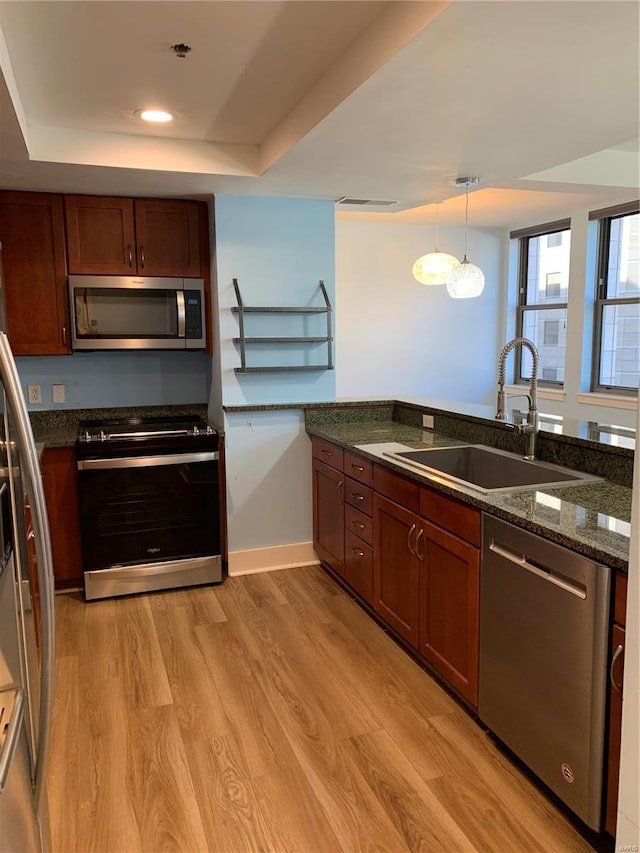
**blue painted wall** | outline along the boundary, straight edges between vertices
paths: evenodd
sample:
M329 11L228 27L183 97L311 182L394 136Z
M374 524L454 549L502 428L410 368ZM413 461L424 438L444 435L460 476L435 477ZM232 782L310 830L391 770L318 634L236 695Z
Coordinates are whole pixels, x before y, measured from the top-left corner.
M221 374L216 379L221 383L223 404L325 401L335 399L335 372L324 370L300 373L291 372L236 375L233 369L240 365L239 347L232 340L239 335L238 320L231 310L237 303L232 283L233 277L238 279L245 305L278 306L298 306L325 305L318 287L319 279L324 281L331 303L335 308L335 218L333 202L321 200L233 196L215 196L216 247L216 268L218 287ZM281 315L247 317L246 334L257 336L305 335L318 336L326 334L326 315L289 317ZM268 348L262 344L251 346L247 364L262 365L319 364L326 360L326 345L290 344Z
M98 407L195 403L208 403L211 380L211 357L202 353L170 352L109 352L105 353L76 353L71 356L49 357L24 357L15 359L26 399L28 384L41 385L42 404L27 406L32 410L89 408ZM52 404L51 384L55 384L65 384L66 403Z

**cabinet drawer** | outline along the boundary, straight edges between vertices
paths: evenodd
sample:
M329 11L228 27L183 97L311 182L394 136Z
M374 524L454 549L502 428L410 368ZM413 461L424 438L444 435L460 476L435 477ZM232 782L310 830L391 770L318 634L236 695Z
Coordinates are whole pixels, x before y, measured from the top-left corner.
M314 436L312 439L312 453L313 457L317 458L334 468L341 471L343 470L343 450L335 445L323 439Z
M359 510L368 516L372 516L373 493L372 489L348 477L345 477L345 503Z
M348 504L345 508L345 530L357 536L369 545L373 545L373 523L371 518Z
M366 485L373 486L373 463L370 461L349 452L345 450L344 457L344 473L353 478Z
M479 547L481 540L481 515L479 511L456 500L427 488L421 488L420 493L420 514L429 521L453 533L457 536Z
M374 465L373 474L374 487L375 491L381 494L412 511L418 511L419 507L419 498L420 488L418 484L387 469L378 465Z
M345 534L345 577L350 586L362 596L367 602L371 603L373 596L373 565L372 548L347 530Z

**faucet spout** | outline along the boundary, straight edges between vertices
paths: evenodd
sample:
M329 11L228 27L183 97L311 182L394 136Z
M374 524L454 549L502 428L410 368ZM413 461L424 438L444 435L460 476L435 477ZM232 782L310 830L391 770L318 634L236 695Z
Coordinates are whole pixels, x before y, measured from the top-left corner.
M498 386L496 420L507 420L506 394L504 388L506 380L506 359L510 352L518 346L528 348L532 357L532 366L530 384L529 403L526 424L519 425L515 428L518 434L523 434L527 436L527 447L524 459L535 459L535 439L538 428L537 393L537 377L539 358L537 349L532 341L523 337L516 337L508 342L503 348L498 358Z

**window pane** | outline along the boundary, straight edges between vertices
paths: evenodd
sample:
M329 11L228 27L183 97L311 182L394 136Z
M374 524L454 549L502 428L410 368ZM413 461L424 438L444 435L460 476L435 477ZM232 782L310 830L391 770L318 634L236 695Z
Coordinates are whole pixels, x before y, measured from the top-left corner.
M564 382L564 376L566 333L566 308L532 310L523 312L523 336L530 339L538 349L539 359L538 379L544 381ZM531 357L528 349L522 347L522 354L520 379L529 379L531 372Z
M611 220L610 229L608 271L607 269L607 298L611 298L640 295L640 214L632 214L616 218Z
M526 305L544 304L546 302L566 302L568 290L570 242L570 229L551 235L545 235L529 238L528 243L526 298Z
M637 388L640 374L640 302L631 304L613 305L603 305L600 360L599 385L615 387Z

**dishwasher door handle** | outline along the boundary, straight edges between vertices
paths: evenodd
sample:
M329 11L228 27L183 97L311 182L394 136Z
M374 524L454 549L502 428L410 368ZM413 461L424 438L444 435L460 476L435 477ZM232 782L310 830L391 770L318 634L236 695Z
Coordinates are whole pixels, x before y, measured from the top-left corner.
M559 577L548 570L540 568L532 563L523 555L515 553L503 547L493 540L488 548L501 557L511 562L546 581L553 584L579 598L585 601L587 596L584 589L569 582Z

